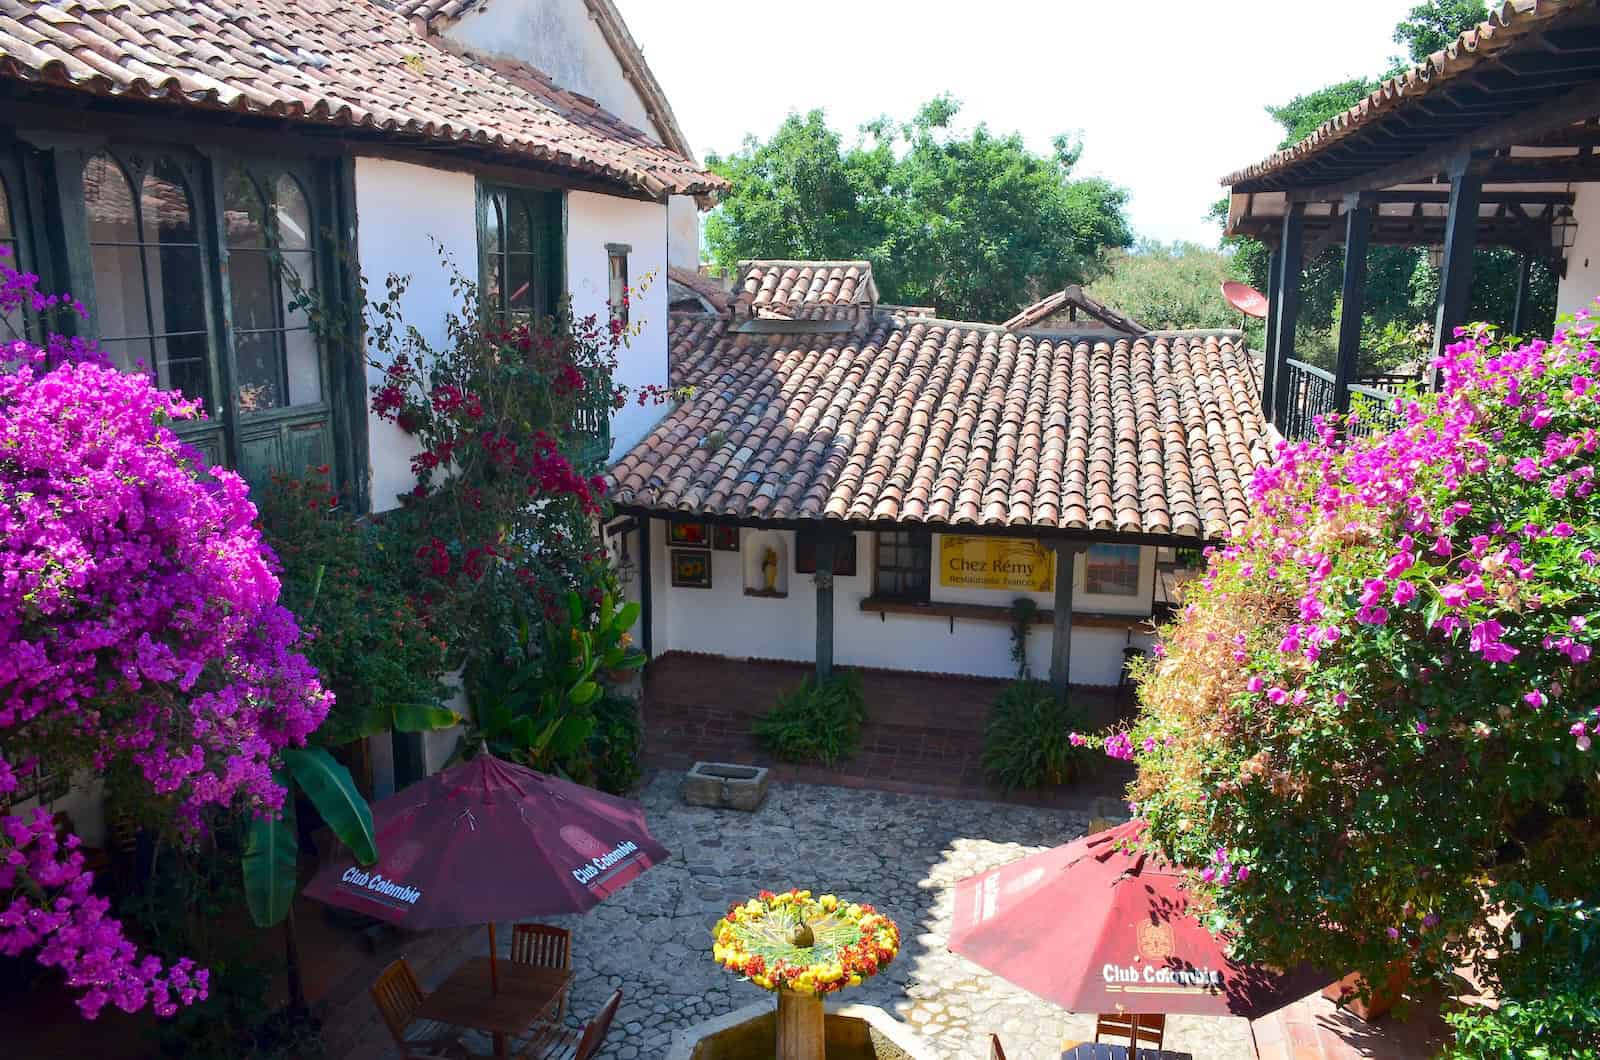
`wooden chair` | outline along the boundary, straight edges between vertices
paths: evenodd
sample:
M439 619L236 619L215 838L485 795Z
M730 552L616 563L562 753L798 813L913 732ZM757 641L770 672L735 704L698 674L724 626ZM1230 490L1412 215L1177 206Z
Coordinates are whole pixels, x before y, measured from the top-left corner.
M1097 1018L1094 1042L1099 1043L1106 1037L1116 1038L1115 1045L1126 1041L1131 1052L1144 1048L1161 1050L1164 1038L1165 1014L1101 1014Z
M622 990L617 990L610 997L597 1015L587 1023L580 1034L554 1024L545 1024L537 1028L527 1047L517 1054L517 1060L590 1060L597 1055L606 1038L622 999Z
M413 1015L426 997L421 989L407 961L401 957L385 968L371 988L371 995L404 1060L466 1060L470 1055L448 1025L426 1020L417 1021Z
M1006 1060L1006 1055L1000 1040L997 1035L991 1034L990 1039L990 1047L989 1060Z
M571 971L571 932L565 929L537 923L520 923L513 926L510 954L511 961L532 966L555 968ZM556 1016L558 1021L565 1018L567 1011L567 998L563 993Z

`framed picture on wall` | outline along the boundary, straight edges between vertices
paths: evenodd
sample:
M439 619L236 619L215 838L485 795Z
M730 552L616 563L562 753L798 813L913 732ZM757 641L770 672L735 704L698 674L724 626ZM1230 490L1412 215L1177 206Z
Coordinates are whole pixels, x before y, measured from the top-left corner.
M670 549L671 586L707 589L712 588L711 556L709 552L689 549Z
M673 522L668 525L669 545L705 548L709 546L708 524L700 523Z
M738 526L720 525L713 525L712 530L712 538L713 548L719 551L736 552L740 551L740 534Z
M1093 545L1086 550L1084 560L1084 589L1086 593L1108 596L1132 597L1138 595L1140 575L1140 547L1135 545Z

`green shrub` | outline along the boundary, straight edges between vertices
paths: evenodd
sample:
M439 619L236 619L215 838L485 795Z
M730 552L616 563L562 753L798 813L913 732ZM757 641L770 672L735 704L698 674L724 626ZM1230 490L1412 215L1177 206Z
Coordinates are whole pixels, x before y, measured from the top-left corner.
M638 705L632 697L607 690L594 705L595 726L590 738L589 747L597 787L610 793L621 794L630 791L640 778L639 751L641 740Z
M1008 685L995 702L986 730L982 763L986 774L1006 791L1065 783L1077 777L1083 764L1094 756L1092 752L1073 746L1069 738L1073 729L1086 727L1083 716L1058 699L1053 688L1041 681L1023 680Z
M1600 999L1592 982L1586 986L1580 983L1539 998L1501 998L1498 1009L1479 1006L1445 1016L1457 1036L1443 1055L1447 1060L1600 1060Z
M754 723L753 733L762 746L786 761L817 761L830 766L851 756L857 748L866 711L860 676L853 672L841 672L819 685L808 676L799 687L781 697L776 707Z

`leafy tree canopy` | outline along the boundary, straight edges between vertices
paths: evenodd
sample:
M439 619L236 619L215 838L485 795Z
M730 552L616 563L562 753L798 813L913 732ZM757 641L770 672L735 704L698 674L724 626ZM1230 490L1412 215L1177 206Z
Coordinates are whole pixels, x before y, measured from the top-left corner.
M1082 147L1073 137L1058 136L1049 155L1032 153L1018 133L998 134L981 123L965 133L955 127L960 103L943 95L924 105L908 123L881 117L863 126L855 143L847 147L821 111L790 115L769 140L748 139L738 153L708 157L706 164L731 182L723 203L707 220L707 244L714 262L727 269L744 258L868 259L885 301L936 306L945 316L1001 321L1043 293L1073 282L1089 282L1104 270L1106 249L1131 246L1133 237L1124 212L1127 192L1100 178L1073 178Z
M1395 29L1393 41L1406 49L1406 55L1394 57L1391 76L1402 72L1411 65L1422 62L1430 55L1454 42L1461 33L1489 17L1485 0L1426 0L1411 8L1407 16Z
M1088 293L1150 327L1195 328L1230 328L1239 326L1240 316L1219 297L1219 286L1233 277L1229 257L1217 250L1192 243L1142 242L1132 250L1114 250L1108 254L1108 272L1090 286Z

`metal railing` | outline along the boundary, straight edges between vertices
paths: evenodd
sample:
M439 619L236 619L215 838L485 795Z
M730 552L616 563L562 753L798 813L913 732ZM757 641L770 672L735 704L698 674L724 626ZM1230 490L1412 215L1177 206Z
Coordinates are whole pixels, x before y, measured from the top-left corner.
M597 370L583 368L586 384L574 416L574 427L581 440L576 456L584 473L590 473L604 467L607 461L611 444L610 419L613 410L608 400L611 392L609 378Z
M1316 435L1316 418L1332 413L1335 407L1335 380L1332 374L1313 365L1293 359L1286 359L1281 366L1284 376L1281 393L1286 393L1285 406L1278 418L1279 429L1286 438L1295 441L1311 439Z
M1351 411L1359 414L1348 433L1357 437L1365 437L1394 430L1404 425L1405 417L1395 409L1398 395L1395 391L1363 382L1351 385L1349 389L1351 396ZM1412 377L1399 377L1406 383L1415 381Z

